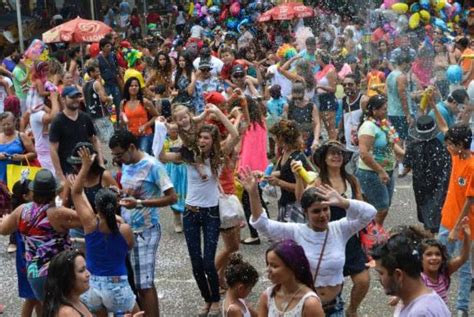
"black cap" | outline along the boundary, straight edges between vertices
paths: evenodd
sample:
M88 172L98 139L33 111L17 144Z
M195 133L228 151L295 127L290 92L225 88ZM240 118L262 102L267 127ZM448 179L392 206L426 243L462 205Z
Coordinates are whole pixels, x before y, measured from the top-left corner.
M243 66L238 64L238 65L233 66L231 73L233 75L240 74L238 73L242 74L245 74L245 71Z

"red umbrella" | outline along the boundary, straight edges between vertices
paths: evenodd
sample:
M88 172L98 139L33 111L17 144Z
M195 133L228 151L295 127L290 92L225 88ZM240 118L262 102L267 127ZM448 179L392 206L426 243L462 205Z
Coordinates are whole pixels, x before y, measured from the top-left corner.
M47 32L43 33L42 38L45 43L64 42L80 43L85 42L97 42L107 34L111 32L112 28L102 22L93 20L88 20L77 17L77 18L57 26Z
M258 19L259 22L266 22L272 20L290 20L294 18L305 18L314 16L314 12L313 8L306 6L301 3L286 3L277 6L267 11L260 15Z

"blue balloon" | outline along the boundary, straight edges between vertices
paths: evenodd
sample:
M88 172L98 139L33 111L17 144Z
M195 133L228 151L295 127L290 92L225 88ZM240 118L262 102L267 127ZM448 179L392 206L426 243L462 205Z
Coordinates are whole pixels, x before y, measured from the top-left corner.
M439 28L443 31L447 31L448 29L446 23L446 22L439 18L436 18L436 16L433 20L433 24L434 26Z
M451 84L457 84L461 83L463 75L463 72L461 66L457 65L450 65L447 70L446 73L446 77L450 83Z
M221 10L220 9L217 5L213 5L215 6L211 6L208 11L212 14L219 15Z
M419 3L421 7L422 8L428 10L429 10L430 6L430 1L428 0L420 0Z

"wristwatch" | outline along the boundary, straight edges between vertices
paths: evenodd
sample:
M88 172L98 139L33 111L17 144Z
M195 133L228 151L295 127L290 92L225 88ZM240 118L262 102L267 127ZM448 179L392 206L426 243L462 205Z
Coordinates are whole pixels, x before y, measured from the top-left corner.
M144 201L140 200L135 201L138 202L136 204L136 208L143 208L144 206L143 207L143 202Z

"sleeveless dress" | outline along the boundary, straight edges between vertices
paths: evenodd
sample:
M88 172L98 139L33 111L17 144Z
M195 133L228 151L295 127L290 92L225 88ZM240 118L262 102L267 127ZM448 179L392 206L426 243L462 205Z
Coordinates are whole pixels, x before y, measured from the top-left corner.
M243 300L239 298L239 301L244 305L245 309L245 311L241 311L243 316L244 317L251 317L250 311L249 310L244 300ZM227 310L224 309L225 305L225 300L223 301L222 310L222 315L223 317L227 317L228 312L229 308L229 306Z
M5 144L0 144L0 153L5 153L9 155L18 154L23 154L25 151L25 149L19 135L19 133L16 138L10 142ZM7 184L7 177L6 172L8 163L9 164L19 164L19 162L12 161L12 160L7 159L5 160L0 160L0 180Z
M315 292L311 291L305 294L294 308L288 311L284 312L279 311L276 305L274 296L271 296L274 290L275 286L274 285L266 289L266 293L268 298L268 317L298 317L302 316L304 304L306 300L311 297L316 297L319 301L319 298Z
M173 184L177 197L177 202L171 206L171 210L183 213L185 209L185 200L187 192L187 170L185 164L181 163L168 162L165 166L167 173ZM175 153L179 153L182 146L182 142L181 139L173 140L172 141L168 136L164 142L163 148L165 152Z
M70 247L69 234L57 232L52 226L48 219L47 212L50 204L40 205L32 202L24 205L19 222L18 230L22 235L25 245L25 257L27 268L27 274L28 278L34 278L46 276L50 260L57 254Z

